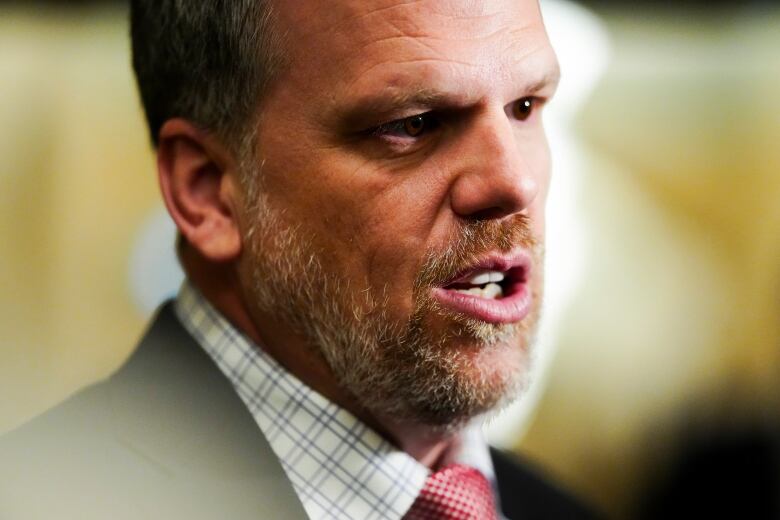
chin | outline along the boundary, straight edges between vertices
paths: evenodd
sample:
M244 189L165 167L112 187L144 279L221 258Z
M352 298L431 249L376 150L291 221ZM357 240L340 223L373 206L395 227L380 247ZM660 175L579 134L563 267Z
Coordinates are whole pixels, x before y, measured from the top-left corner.
M418 350L414 364L407 365L408 376L395 395L404 398L403 407L395 410L397 414L441 431L455 431L476 417L498 412L517 398L526 386L529 369L528 343L524 331L519 327L477 327L475 332L474 324L468 327L458 324L433 333L428 329L429 345L437 346L426 351Z
M486 398L491 393L495 395L495 402L512 401L516 396L516 392L523 388L526 377L529 370L529 360L527 344L522 336L513 335L508 337L497 339L491 338L490 344L480 340L473 340L473 345L463 350L470 363L464 364L462 377L465 384L470 384L478 393L481 386Z

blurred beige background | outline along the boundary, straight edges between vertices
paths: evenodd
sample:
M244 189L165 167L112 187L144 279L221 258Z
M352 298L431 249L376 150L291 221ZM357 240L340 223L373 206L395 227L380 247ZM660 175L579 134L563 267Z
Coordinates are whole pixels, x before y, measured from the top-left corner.
M776 409L780 358L780 105L780 11L748 10L730 14L600 11L613 51L604 78L575 122L581 158L578 199L583 265L579 286L556 327L556 351L538 407L515 444L524 453L616 517L624 516L647 470L672 452L675 429L688 413L750 415ZM0 396L0 432L11 428L113 370L128 355L143 328L147 314L133 301L130 260L143 228L159 208L154 163L131 75L125 13L117 8L26 9L0 6Z
M2 359L0 370L0 430L7 429L89 382L103 376L126 357L141 332L145 319L132 303L128 288L128 262L136 233L147 213L159 204L153 162L131 74L126 24L122 10L79 8L68 10L5 8L0 14L0 176L0 239L3 245L0 257L0 320Z
M520 447L618 516L627 517L627 508L646 471L671 455L681 422L725 415L737 422L755 415L777 414L778 360L780 353L780 145L780 12L748 11L742 14L632 11L603 13L612 41L613 56L604 78L578 122L579 133L591 150L590 165L583 173L582 215L587 231L587 263L583 282L561 325L558 353L551 369L549 385Z

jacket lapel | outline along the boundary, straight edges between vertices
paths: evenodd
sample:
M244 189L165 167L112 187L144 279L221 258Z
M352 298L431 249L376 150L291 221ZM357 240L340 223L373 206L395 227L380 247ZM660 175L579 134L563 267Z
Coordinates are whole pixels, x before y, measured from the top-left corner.
M198 503L202 509L217 509L223 518L308 518L276 456L251 415L231 385L210 358L180 324L173 311L172 304L168 303L161 310L137 350L123 368L107 382L114 435L126 446L158 469L161 485L170 489L156 491L157 495L186 496L190 503Z

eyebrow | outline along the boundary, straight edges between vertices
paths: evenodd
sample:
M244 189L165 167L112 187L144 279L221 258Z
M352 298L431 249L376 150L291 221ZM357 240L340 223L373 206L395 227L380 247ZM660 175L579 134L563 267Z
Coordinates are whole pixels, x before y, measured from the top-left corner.
M466 108L474 102L466 95L421 86L404 89L386 89L355 100L343 111L341 118L347 128L354 128L364 125L374 124L376 119L392 117L404 117L403 112L413 112L417 110L450 109ZM524 96L533 96L546 89L550 89L550 96L554 92L560 78L560 69L556 66L554 70L546 73L542 76L529 82L524 86L520 85L516 90Z
M555 68L551 71L546 73L539 79L528 85L525 89L528 94L537 94L546 89L550 89L551 91L550 96L554 93L560 81L561 74L560 67L556 64Z
M373 119L391 117L396 113L400 116L402 112L411 111L418 109L428 109L446 107L463 106L462 96L426 87L406 89L384 89L380 91L352 101L343 113L342 118L347 127L355 127L374 123Z

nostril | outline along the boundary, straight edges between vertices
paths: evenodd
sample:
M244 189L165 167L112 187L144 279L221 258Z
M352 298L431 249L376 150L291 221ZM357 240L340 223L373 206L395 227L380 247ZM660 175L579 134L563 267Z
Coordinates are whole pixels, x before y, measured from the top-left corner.
M506 210L496 206L484 209L474 212L467 217L471 220L477 221L492 220L499 219L503 217L507 214Z

